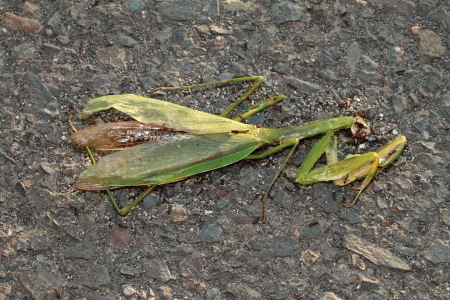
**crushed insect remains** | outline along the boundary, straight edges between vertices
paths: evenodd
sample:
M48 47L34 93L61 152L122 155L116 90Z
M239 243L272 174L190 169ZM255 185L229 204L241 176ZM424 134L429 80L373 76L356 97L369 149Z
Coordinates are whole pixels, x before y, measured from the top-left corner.
M344 207L351 207L356 203L361 193L369 184L379 168L391 164L402 151L407 142L405 136L400 136L388 143L377 151L348 157L341 161L337 160L337 140L333 132L343 129L350 129L355 137L365 137L371 132L368 124L359 116L346 116L311 122L303 125L284 128L262 128L249 124L241 123L253 115L285 99L284 95L274 96L251 107L232 119L226 117L264 83L264 78L260 76L253 76L180 87L160 88L154 90L163 90L188 89L197 87L243 81L256 81L250 89L219 116L196 110L165 101L130 94L106 96L90 100L81 115L82 119L87 118L94 113L114 108L136 120L131 122L117 122L95 125L74 133L71 139L76 145L86 147L90 154L89 148L105 151L120 150L106 156L83 172L74 186L81 190L106 190L117 213L124 216L148 195L156 186L184 179L194 175L223 167L245 159L261 159L290 146L291 150L271 182L263 198L263 219L266 219L266 202L270 189L302 139L319 135L323 135L306 156L295 177L296 182L303 184L311 184L321 181L332 181L337 185L346 185L360 178L365 178L358 189L358 193L350 205L342 203ZM132 186L150 186L143 194L123 208L119 208L109 189ZM313 169L314 165L325 152L328 165ZM254 153L263 146L265 150L260 153Z

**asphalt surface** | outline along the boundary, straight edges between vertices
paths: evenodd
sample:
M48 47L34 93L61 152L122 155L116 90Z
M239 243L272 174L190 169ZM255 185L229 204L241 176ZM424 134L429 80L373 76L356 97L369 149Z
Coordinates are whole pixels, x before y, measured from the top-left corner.
M0 0L0 97L0 299L450 299L449 271L450 255L449 236L450 214L449 168L450 70L449 44L450 12L448 1L389 1L385 0L349 1L221 1L215 0L37 1L29 2ZM262 224L260 198L290 150L286 149L265 159L246 161L159 187L125 218L116 214L104 193L77 191L73 184L90 162L85 152L70 143L69 113L78 129L88 127L77 118L89 99L112 94L135 94L146 96L149 89L164 86L177 86L252 75L263 75L268 82L249 99L252 104L282 92L287 99L248 120L251 124L267 127L299 126L306 122L360 113L372 126L372 134L358 145L346 130L338 131L340 159L347 154L372 152L401 134L409 140L405 150L394 163L380 172L362 195L359 203L350 209L341 207L338 201L350 201L357 193L349 187L335 187L330 181L302 187L294 179L298 167L319 137L304 140L272 188L267 208L268 220ZM244 93L250 84L244 83L179 92L159 92L154 97L200 110L217 114ZM122 206L142 192L141 187L113 191Z

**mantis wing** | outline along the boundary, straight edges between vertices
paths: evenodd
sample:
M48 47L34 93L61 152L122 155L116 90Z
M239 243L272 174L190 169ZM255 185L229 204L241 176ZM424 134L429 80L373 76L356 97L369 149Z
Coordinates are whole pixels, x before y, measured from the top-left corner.
M239 133L234 134L191 135L183 134L177 134L169 138L146 143L113 153L102 158L98 164L91 166L80 175L80 179L75 184L78 189L85 190L101 190L110 187L135 186L143 185L160 184L177 181L196 174L219 168L231 164L244 158L264 143L258 138L251 134Z
M136 121L132 122L115 122L98 124L76 132L70 137L73 143L81 147L88 147L104 151L111 150L120 150L127 147L131 147L140 144L165 138L175 134L175 130L156 124L145 124Z
M172 103L151 98L130 94L112 95L100 97L89 101L86 107L81 114L81 119L87 118L94 113L111 108L114 108L130 116L141 123L154 123L180 131L197 134L229 133L232 132L246 132L254 127L251 125L245 124L223 117L196 110Z

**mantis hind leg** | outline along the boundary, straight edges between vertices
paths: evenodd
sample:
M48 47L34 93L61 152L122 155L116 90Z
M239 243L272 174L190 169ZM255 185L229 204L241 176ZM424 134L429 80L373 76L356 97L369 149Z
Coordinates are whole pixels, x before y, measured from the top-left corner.
M292 147L284 162L279 168L274 176L261 200L263 208L262 207L263 222L265 222L267 218L267 199L269 196L270 191L272 187L284 168L287 163L290 159L294 153L299 143L299 139L292 139L286 141L279 145L265 151L259 154L251 154L244 159L258 159L266 157L278 151L287 147Z
M282 101L286 98L284 94L279 94L279 95L271 97L265 100L254 105L238 115L238 116L233 119L233 120L237 121L242 122L248 119L252 116L262 111L271 106Z
M134 200L129 204L121 208L120 208L109 189L108 188L107 193L114 208L117 213L121 216L126 216L130 211L147 197L157 186L158 185L151 185Z
M156 88L150 91L149 94L162 90L183 90L201 87L223 84L246 81L254 81L254 84L238 99L227 107L219 116L228 117L233 110L234 110L246 100L259 88L264 84L265 80L264 76L251 76L249 77L243 77L230 79L211 82L193 85L182 86L176 87L164 87ZM285 95L277 95L259 103L249 108L243 112L239 114L239 116L233 119L241 122L246 120L252 116L269 107L285 99Z

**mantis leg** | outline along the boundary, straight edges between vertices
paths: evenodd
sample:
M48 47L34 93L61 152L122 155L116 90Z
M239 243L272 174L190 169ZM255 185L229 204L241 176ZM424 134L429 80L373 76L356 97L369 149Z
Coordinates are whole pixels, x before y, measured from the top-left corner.
M291 140L284 141L284 142L265 151L261 153L257 154L251 154L245 157L244 159L259 159L267 157L287 147L298 145L299 139L289 139Z
M261 201L262 201L263 211L263 222L265 222L267 218L267 213L266 204L269 193L273 185L281 173L287 163L290 159L294 153L299 143L299 139L291 139L293 140L289 140L284 143L284 147L292 146L291 150L283 163L277 171L271 182L268 187ZM283 148L279 148L278 150L282 149ZM268 152L267 150L266 153Z
M379 166L385 167L392 162L402 151L406 143L406 138L403 136L398 137L375 152L366 153L361 155L356 155L345 159L341 161L337 161L337 157L335 148L335 144L330 147L330 143L334 143L330 132L320 139L308 154L298 171L296 177L296 181L301 184L311 184L320 181L328 181L333 180L336 185L344 186L360 178L366 177L358 189L359 190L352 203L348 205L343 203L341 205L348 208L356 204L361 193L368 185L374 177ZM313 166L324 152L327 152L327 157L329 164L311 171Z
M205 83L193 85L176 87L162 87L151 90L149 93L150 94L160 90L183 90L207 86L237 82L248 81L255 81L255 82L248 91L237 100L233 103L221 113L221 116L225 117L229 115L232 111L244 101L252 94L265 82L265 78L261 76L252 76L248 77L243 77L224 80Z
M313 147L307 155L302 164L299 168L296 177L296 181L298 182L307 176L312 168L325 151L330 144L331 139L333 132L329 132L323 136Z
M255 84L251 85L253 86L237 100L234 102L220 114L221 116L226 117L237 107L243 102L251 95L265 82L265 78L261 76L256 76L252 77L248 77L242 80L256 80Z
M108 195L115 210L118 214L122 216L126 216L130 211L147 197L157 186L158 185L151 185L134 200L129 204L124 207L120 208L117 203L112 194L110 190L106 190Z
M279 95L271 97L261 102L260 102L244 111L237 117L232 120L242 122L246 120L252 116L269 107L284 100L285 98L284 94L279 94Z
M224 84L237 82L248 81L256 81L250 88L247 92L234 102L221 113L220 116L226 117L237 107L241 104L260 87L265 81L264 77L260 76L251 76L249 77L243 77L211 82L193 85L174 87L164 87L156 88L150 91L149 94L162 90L183 90L214 85ZM243 121L247 119L253 115L265 109L270 106L275 104L285 99L285 96L281 95L277 95L279 96L272 97L255 105L251 107L234 119L238 121Z
M294 153L299 143L299 139L295 138L293 139L287 140L282 143L263 152L259 154L253 154L249 155L244 159L258 159L266 157L271 155L276 152L288 147L292 147L284 162L277 171L261 200L263 208L263 222L265 222L267 218L267 213L266 204L269 193L273 185L281 173L284 168L286 164L290 159Z

